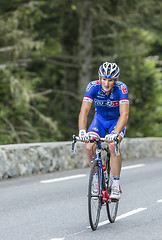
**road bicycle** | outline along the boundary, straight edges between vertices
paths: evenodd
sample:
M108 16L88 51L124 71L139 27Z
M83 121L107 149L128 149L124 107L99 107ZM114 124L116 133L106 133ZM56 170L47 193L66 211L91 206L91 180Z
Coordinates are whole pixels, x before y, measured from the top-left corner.
M101 144L106 140L103 138L90 137L90 142L94 143L96 147L96 152L93 163L92 164L89 177L88 194L88 210L90 226L91 226L92 230L96 230L98 226L100 215L100 213L102 206L106 205L106 208L109 221L112 223L115 221L117 215L119 200L114 199L110 199L112 184L112 175L110 165L110 153L108 145L108 143L106 147ZM119 140L116 136L116 138L114 138L115 146L115 151L116 155L119 155ZM77 141L80 141L79 137L73 135L72 150L75 154L75 145ZM101 152L104 152L102 151L106 151L106 163L104 164L102 159Z

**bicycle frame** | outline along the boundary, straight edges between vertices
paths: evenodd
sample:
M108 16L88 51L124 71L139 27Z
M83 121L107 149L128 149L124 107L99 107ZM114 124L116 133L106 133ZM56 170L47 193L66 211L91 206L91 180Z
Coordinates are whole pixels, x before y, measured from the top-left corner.
M94 137L90 139L90 142L96 142L96 153L95 160L93 161L97 161L99 162L100 176L100 187L102 183L102 179L101 177L103 166L101 156L101 151L104 150L109 154L109 152L106 148L102 147L101 142L103 142L106 140L103 138L97 138ZM108 201L110 197L108 193L108 190L101 190L103 188L101 186L100 190L100 195L102 197L102 201L107 202L109 202ZM74 135L73 134L72 151L75 154L77 154L75 148L76 147L75 145L77 141L80 141L80 138ZM115 153L118 157L119 155L119 148L118 146L119 140L116 136L116 138L114 138L115 146ZM108 172L110 169L110 165L108 162ZM110 158L110 155L107 155L108 158ZM108 174L109 176L109 173Z
M109 160L110 158L110 154L108 149L105 148L100 144L106 140L103 138L98 138L92 137L94 138L90 138L90 142L95 142L96 146L96 153L95 160L93 161L98 161L99 165L100 181L100 186L99 197L101 197L102 203L108 202L110 198L108 191L108 189L104 190L103 188L102 190L102 177L101 177L103 173L103 166L101 156L101 151L104 150L107 152L107 156ZM76 147L75 145L77 141L80 141L80 138L74 135L73 134L72 151L75 155L76 154L75 147ZM116 138L114 138L115 146L115 152L118 157L119 154L119 148L118 146L119 140L116 136ZM107 165L108 171L111 171L110 170L110 164L108 159L108 167ZM108 172L108 176L109 176L109 172Z

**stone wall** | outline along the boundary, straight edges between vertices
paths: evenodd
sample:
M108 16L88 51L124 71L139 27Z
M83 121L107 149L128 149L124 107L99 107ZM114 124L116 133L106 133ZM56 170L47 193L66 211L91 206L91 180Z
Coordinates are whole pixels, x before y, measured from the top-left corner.
M0 145L0 179L13 177L25 175L37 174L77 168L83 168L88 167L84 145L84 143L77 143L77 150L78 154L74 155L71 151L71 142L56 142L52 143L42 143L26 144L4 145ZM122 156L123 160L130 160L142 158L162 157L162 138L125 138L121 144L121 148Z

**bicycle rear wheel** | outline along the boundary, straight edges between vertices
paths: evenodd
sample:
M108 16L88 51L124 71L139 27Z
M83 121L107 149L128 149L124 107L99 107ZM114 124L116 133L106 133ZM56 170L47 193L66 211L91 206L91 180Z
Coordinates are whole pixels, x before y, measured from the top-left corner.
M91 225L92 230L96 230L99 222L101 206L101 196L99 196L100 192L100 176L99 165L98 161L94 161L91 168L89 180L88 193L88 208L90 227Z
M108 218L111 223L113 223L115 221L117 214L119 201L114 199L111 200L110 198L108 201L108 203L106 203L106 206ZM108 192L110 196L111 193L112 183L113 179L112 181L112 174L110 170L110 173L108 175L108 183L107 188L108 186Z

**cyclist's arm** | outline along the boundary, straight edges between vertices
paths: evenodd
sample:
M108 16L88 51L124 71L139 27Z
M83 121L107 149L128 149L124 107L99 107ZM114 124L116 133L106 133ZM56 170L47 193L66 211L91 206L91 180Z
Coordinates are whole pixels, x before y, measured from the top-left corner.
M119 109L120 113L120 117L119 118L116 126L114 130L114 132L118 132L120 135L121 130L122 131L126 124L128 120L129 114L129 104L127 103L122 103L121 105L120 103Z
M83 101L82 104L79 116L79 130L85 129L86 131L87 121L87 117L90 110L92 104L91 102Z

